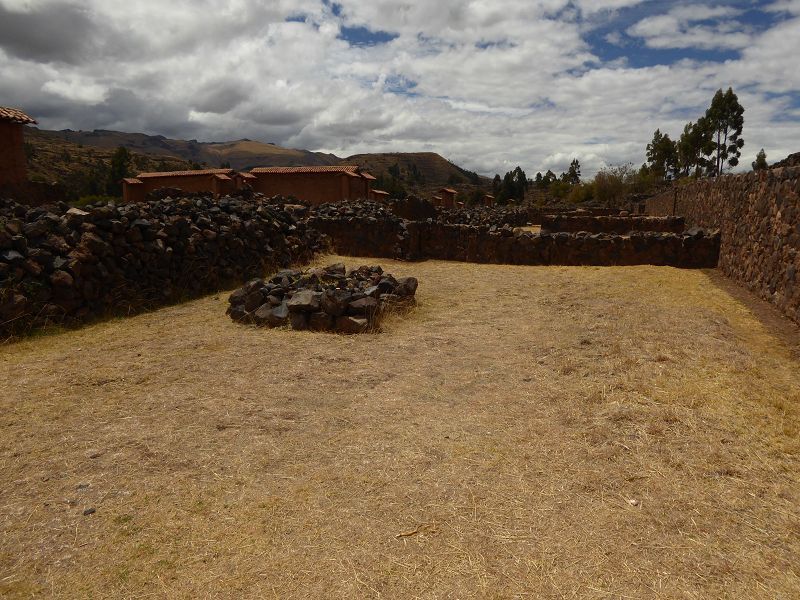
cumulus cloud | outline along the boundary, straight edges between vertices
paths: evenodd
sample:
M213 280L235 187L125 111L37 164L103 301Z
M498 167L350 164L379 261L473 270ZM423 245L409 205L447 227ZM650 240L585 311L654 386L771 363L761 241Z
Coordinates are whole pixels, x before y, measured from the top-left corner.
M626 31L630 36L643 38L648 46L654 48L740 49L749 45L751 37L734 18L741 14L741 10L727 6L712 6L703 4L678 5L665 14L651 16L641 20Z
M573 157L579 157L588 176L603 165L642 161L644 147L657 127L674 135L705 110L716 88L733 85L746 107L746 153L764 147L775 160L793 150L798 131L797 97L800 81L792 62L800 50L800 25L794 0L773 3L774 24L760 32L743 24L741 8L703 3L670 5L640 0L464 0L442 3L403 0L299 0L159 1L85 0L81 3L50 0L0 0L0 104L25 107L47 128L117 129L217 141L244 137L343 155L375 151L436 151L463 166L490 175L521 165L527 172L565 169ZM643 43L650 49L685 48L685 55L633 66L620 51L634 53ZM716 63L693 52L701 48L735 50L735 57ZM588 35L599 22L606 28L599 42ZM614 43L618 55L603 59Z

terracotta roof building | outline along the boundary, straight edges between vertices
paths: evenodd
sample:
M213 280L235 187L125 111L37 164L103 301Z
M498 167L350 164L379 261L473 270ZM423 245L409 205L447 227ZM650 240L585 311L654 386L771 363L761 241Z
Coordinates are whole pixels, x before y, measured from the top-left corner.
M249 182L255 191L270 196L278 195L289 196L317 205L328 202L334 202L371 197L371 186L375 178L354 165L336 166L261 167L252 169L250 173L256 179Z
M161 188L176 188L186 192L207 192L218 196L230 193L237 189L239 181L239 175L232 169L207 169L203 170L162 172L149 172L139 173L136 177L123 179L123 202L140 202L145 200L147 194Z
M449 188L442 188L439 192L440 202L440 206L447 208L454 208L456 205L456 198L458 193L456 190Z
M24 125L35 124L35 120L20 110L14 108L0 107L0 185L25 183L27 179L27 161L24 149Z

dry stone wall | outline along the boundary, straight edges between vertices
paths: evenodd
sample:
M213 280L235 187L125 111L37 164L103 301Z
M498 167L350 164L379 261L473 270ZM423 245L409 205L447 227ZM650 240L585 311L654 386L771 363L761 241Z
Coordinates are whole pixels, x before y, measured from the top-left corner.
M323 245L320 235L279 205L268 204L261 198L221 198L200 195L175 199L170 198L120 206L100 205L80 209L61 204L36 209L6 201L0 204L0 340L49 322L72 323L85 321L103 314L128 313L215 290L290 264L309 260Z
M578 232L583 231L593 233L614 233L623 234L633 231L663 232L682 233L685 228L685 221L683 217L666 216L662 217L646 217L636 216L632 217L612 216L583 216L561 215L547 215L542 218L541 227L543 231L556 232Z
M407 221L400 219L380 204L366 202L326 206L309 218L308 225L328 235L333 249L342 254L413 260L435 259L483 263L501 263L527 265L624 265L649 264L693 268L716 266L719 246L719 234L697 230L682 234L659 232L635 232L631 235L575 233L534 234L512 226L450 224L430 219L422 221Z
M725 274L776 306L794 321L800 323L800 167L785 167L745 174L697 181L688 185L680 186L646 201L646 209L649 215L677 215L685 217L688 226L720 229L721 241L719 267Z

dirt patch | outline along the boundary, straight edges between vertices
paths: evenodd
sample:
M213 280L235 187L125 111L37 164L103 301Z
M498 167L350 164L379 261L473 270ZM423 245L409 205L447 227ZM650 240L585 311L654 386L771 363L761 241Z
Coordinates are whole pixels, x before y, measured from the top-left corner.
M0 375L5 393L0 402L0 480L4 487L0 534L0 595L66 597L417 597L428 598L615 597L792 597L800 593L800 474L798 419L800 369L787 344L730 293L709 281L709 272L658 268L522 267L436 262L410 264L380 260L385 270L419 278L418 306L411 314L384 322L385 334L361 336L255 329L233 323L225 315L227 293L72 332L33 339L0 349ZM318 263L373 264L376 260L324 256Z

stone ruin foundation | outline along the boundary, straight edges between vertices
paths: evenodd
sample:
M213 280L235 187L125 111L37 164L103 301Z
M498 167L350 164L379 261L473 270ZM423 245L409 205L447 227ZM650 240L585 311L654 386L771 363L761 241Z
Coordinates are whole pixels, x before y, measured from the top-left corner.
M363 266L348 272L342 262L328 266L301 271L289 269L278 272L268 280L256 279L250 281L230 295L227 314L236 322L272 327L290 326L294 330L328 331L349 334L379 331L380 319L390 310L414 306L418 281L412 277L396 279L390 274L384 273L380 266Z

